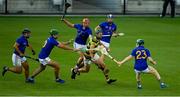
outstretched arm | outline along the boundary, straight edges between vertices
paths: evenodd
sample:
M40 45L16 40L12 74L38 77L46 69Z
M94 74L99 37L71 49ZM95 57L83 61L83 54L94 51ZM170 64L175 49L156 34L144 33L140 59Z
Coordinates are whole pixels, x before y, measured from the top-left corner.
M118 32L114 31L112 35L114 37L120 36L120 34Z
M120 36L124 36L124 33L118 32L113 32L113 35L111 36L115 37Z
M65 42L61 42L61 44L67 45L71 44L74 40L75 39L71 39Z
M72 28L74 28L74 24L65 19L63 19L63 22L68 26Z
M152 57L148 57L148 60L154 65L158 64L156 62L156 61L153 60Z
M56 46L65 50L66 50L79 51L79 50L72 48L61 43L60 45L60 43Z
M134 56L130 55L128 56L121 61L118 62L119 66L120 66L126 62L133 58L133 57Z
M114 37L120 36L119 33L118 34L115 30L112 35Z

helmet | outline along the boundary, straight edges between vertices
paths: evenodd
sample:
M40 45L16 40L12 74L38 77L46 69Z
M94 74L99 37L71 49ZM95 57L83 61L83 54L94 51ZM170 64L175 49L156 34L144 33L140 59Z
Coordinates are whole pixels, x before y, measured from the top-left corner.
M51 29L49 33L51 34L49 35L55 35L59 34L59 31L56 29Z
M138 46L144 45L144 40L142 39L137 39L136 43L137 43Z
M22 34L28 33L32 32L27 28L24 28L23 32L22 30Z
M112 19L113 17L113 15L112 14L108 14L107 17L108 18Z

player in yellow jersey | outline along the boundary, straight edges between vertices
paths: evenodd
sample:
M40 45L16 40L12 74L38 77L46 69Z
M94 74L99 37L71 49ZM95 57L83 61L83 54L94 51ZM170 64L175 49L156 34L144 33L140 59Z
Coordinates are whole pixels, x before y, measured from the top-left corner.
M94 37L91 42L90 40L87 46L88 47L83 50L82 51L84 55L84 57L80 67L78 68L74 68L72 69L72 73L71 78L75 79L76 75L76 74L81 73L88 73L90 69L90 64L93 63L97 65L98 67L103 73L105 77L107 83L110 84L111 84L111 83L116 81L116 79L110 79L108 73L109 73L109 69L107 68L105 63L104 62L102 58L105 55L103 54L102 53L100 57L97 52L98 52L100 48L103 48L103 46L100 42L101 36L102 38L102 34L101 32L97 32L95 37ZM105 47L104 49L106 50Z

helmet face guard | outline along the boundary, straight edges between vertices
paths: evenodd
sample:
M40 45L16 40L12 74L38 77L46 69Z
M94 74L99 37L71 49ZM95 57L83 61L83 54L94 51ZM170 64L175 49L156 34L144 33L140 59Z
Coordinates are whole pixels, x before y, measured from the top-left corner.
M26 37L26 38L30 38L31 31L27 28L26 28L22 31L22 35Z
M22 34L29 33L31 33L31 31L27 28L25 28L22 32Z

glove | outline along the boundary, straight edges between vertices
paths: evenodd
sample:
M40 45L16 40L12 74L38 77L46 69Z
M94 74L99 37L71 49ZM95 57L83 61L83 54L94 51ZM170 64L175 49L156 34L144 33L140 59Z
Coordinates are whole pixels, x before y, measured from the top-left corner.
M36 54L34 50L32 50L32 55L35 55Z

